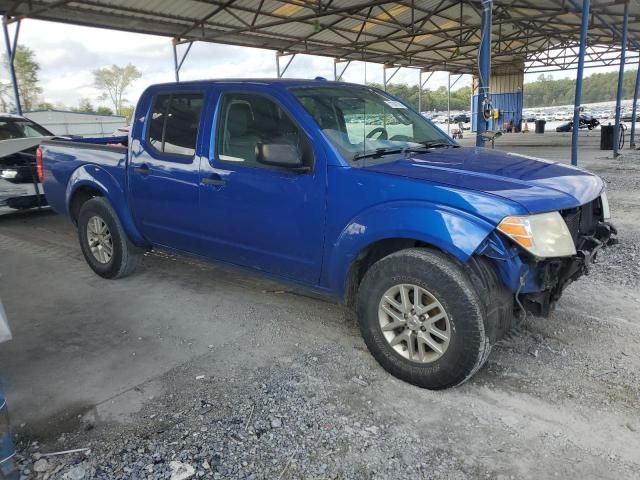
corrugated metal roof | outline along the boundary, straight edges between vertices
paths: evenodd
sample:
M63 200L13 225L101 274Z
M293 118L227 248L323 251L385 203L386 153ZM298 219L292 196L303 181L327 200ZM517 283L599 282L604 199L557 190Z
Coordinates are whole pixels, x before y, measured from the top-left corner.
M0 0L0 12L10 19L30 18L167 36L182 41L204 41L271 49L287 53L305 53L404 66L472 73L477 69L481 3L476 0L414 0L394 1L372 0L117 0ZM581 16L567 0L494 0L492 62L493 71L561 69L572 68L575 64ZM589 36L590 52L587 58L587 66L615 64L619 49L619 32L624 6L622 0L592 0L592 18ZM635 62L640 45L640 3L634 0L629 5L630 16L629 39L634 53L627 58Z

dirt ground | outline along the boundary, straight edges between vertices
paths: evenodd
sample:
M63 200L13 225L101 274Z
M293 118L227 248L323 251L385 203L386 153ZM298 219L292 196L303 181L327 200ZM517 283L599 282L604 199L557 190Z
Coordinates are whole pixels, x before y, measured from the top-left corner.
M607 159L586 140L584 165L607 180L611 205L621 244L605 252L589 276L570 286L550 319L530 318L508 338L495 347L485 367L466 385L442 392L425 391L396 380L381 369L366 350L352 315L346 309L300 294L254 276L162 253L149 254L140 273L117 282L99 279L85 265L71 224L52 213L24 214L0 218L0 294L14 330L15 340L0 347L0 373L9 391L8 400L19 445L19 459L26 478L180 478L180 469L194 478L292 479L297 478L590 478L607 479L640 478L640 155L630 154L619 160ZM567 158L567 149L515 141L500 148L554 158ZM80 453L41 457L45 453L78 448L90 449Z

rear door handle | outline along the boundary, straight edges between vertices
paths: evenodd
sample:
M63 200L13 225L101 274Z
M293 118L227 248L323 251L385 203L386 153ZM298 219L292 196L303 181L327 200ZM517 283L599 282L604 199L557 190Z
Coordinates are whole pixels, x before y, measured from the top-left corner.
M225 180L218 178L205 177L201 179L201 183L205 185L220 186L224 185L226 183Z
M138 167L134 167L134 172L143 175L148 175L152 172L151 171L148 165L143 163Z

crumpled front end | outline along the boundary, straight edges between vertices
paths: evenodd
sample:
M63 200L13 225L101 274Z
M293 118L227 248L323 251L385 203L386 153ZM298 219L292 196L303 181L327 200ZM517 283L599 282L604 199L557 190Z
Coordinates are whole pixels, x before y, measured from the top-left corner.
M604 219L602 201L600 197L591 202L573 209L560 211L572 235L576 249L576 255L570 257L546 259L538 261L531 265L539 287L541 291L524 294L520 300L524 308L535 315L542 316L548 316L555 303L559 300L564 290L568 285L582 276L588 274L592 263L596 260L598 252L607 246L617 243L617 231L615 227Z
M608 206L606 197L599 197L579 207L558 211L566 224L575 248L575 255L541 258L535 256L515 244L496 230L478 250L476 254L492 259L504 283L514 294L516 312L527 312L537 316L548 316L568 285L582 276L589 273L591 264L595 261L600 250L617 242L615 227L608 222Z

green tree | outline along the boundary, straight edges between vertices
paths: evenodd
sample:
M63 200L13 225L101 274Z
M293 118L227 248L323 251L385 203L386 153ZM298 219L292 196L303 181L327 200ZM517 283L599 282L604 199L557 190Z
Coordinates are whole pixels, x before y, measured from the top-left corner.
M113 106L116 115L121 115L123 107L126 102L125 96L128 88L138 79L143 75L133 64L129 64L124 67L113 65L111 67L94 70L94 86L102 92L100 98L103 100L109 99Z
M111 108L104 106L100 106L96 109L95 113L102 115L113 115L113 111Z
M88 98L82 98L80 101L78 106L76 110L79 112L94 113L95 109L91 102Z
M43 91L39 84L39 73L40 67L35 58L35 53L29 48L25 46L18 46L15 54L14 65L19 94L22 106L24 110L31 110L36 104L38 98ZM9 69L9 62L6 54L4 57L5 68Z
M2 112L8 112L12 103L11 97L12 93L12 88L10 83L6 82L0 82L0 107L2 110Z
M127 105L123 107L121 111L121 115L128 121L126 122L130 124L132 116L134 112L135 107L131 105Z
M36 106L37 109L42 110L54 110L55 108L54 104L50 102L44 101L40 101Z
M554 80L551 76L540 75L535 82L524 83L524 103L527 108L544 106L565 105L573 103L575 92L575 79L567 78ZM616 96L618 72L608 72L606 73L595 73L584 78L583 82L582 103L594 103L614 100ZM626 71L623 84L623 98L628 99L632 98L637 71Z

